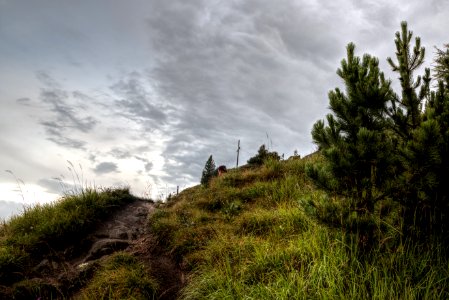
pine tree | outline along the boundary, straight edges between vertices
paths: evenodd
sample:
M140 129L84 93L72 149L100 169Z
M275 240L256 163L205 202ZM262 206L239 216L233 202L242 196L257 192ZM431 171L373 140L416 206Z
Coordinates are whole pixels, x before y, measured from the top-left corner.
M423 63L425 55L425 48L421 46L420 38L416 36L413 48L411 44L413 32L408 30L407 23L401 22L401 32L396 32L396 64L391 58L387 59L393 71L398 73L401 86L401 97L396 95L389 110L392 121L392 128L398 136L398 142L396 154L400 162L397 166L400 174L397 178L395 200L401 203L404 211L404 233L408 235L417 229L426 227L430 219L425 207L431 208L432 191L436 187L438 179L435 172L441 163L440 151L442 144L439 122L423 113L423 109L428 110L426 106L431 107L435 98L430 91L430 69L425 69L424 76L416 76L416 81L414 74Z
M410 45L414 34L408 30L406 22L401 22L401 31L396 33L396 62L388 58L393 71L398 73L401 86L401 95L395 94L379 69L377 59L365 54L362 60L354 55L354 44L349 44L347 48L347 59L342 61L341 66L337 73L344 81L346 91L342 92L338 88L328 94L332 113L326 116L327 121L318 121L313 127L312 136L326 160L326 167L310 166L307 173L323 188L345 196L349 199L356 210L372 212L376 201L387 197L400 203L403 209L404 233L406 237L421 231L423 237L431 233L447 234L449 230L449 182L448 177L449 167L449 51L438 50L434 70L438 83L435 90L431 90L430 85L431 80L430 69L426 69L423 76L414 75L424 61L425 50L420 43L420 38L416 36L414 46Z
M329 167L321 169L310 167L307 172L323 188L346 196L352 203L354 209L368 213L373 212L375 202L383 198L382 189L387 183L392 147L392 143L388 133L384 130L386 126L386 107L393 96L389 81L385 80L384 75L380 72L377 59L366 54L361 59L354 55L355 45L351 43L347 46L347 58L342 61L337 73L343 80L346 88L346 93L337 88L329 93L330 108L334 114L327 114L327 125L321 120L313 125L312 135L313 139L327 160Z
M444 46L445 50L435 47L436 49L435 65L433 70L434 72L434 78L438 80L439 81L443 81L447 86L449 83L449 44L445 44Z
M435 77L439 80L436 90L431 92L419 127L412 131L412 138L407 141L403 151L406 170L404 183L408 188L404 198L405 206L405 220L406 230L418 229L426 235L430 233L444 233L449 230L447 220L449 216L449 182L446 178L449 173L449 76L444 76L449 73L449 65L439 52L434 62L438 72Z
M210 157L208 159L202 172L201 183L203 185L208 185L211 179L214 175L216 166L212 156L211 154Z
M408 30L407 22L403 21L401 24L401 32L397 31L395 40L397 61L396 64L390 56L387 60L393 71L399 73L399 79L401 84L402 92L401 97L396 96L390 108L391 115L396 125L396 129L398 134L407 139L411 137L412 130L417 128L421 121L421 117L422 103L424 99L428 94L430 79L430 71L426 70L425 77L418 76L414 80L414 72L424 63L425 48L421 46L421 42L420 37L416 37L413 49L411 49L411 40L413 36L413 32ZM421 92L418 93L418 89L421 85Z

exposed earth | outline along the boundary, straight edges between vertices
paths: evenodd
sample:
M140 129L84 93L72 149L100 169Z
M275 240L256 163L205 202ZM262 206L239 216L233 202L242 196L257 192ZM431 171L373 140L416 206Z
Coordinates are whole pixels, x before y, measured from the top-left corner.
M67 295L76 299L81 288L94 274L101 260L118 251L125 251L133 255L151 271L152 275L157 281L159 285L159 291L156 299L176 299L184 283L184 276L178 265L165 253L157 245L147 223L149 216L154 210L154 204L148 201L136 200L121 208L100 224L80 242L76 241L62 251L56 251L48 255L33 268L32 273L36 275L32 280L55 289L62 295Z

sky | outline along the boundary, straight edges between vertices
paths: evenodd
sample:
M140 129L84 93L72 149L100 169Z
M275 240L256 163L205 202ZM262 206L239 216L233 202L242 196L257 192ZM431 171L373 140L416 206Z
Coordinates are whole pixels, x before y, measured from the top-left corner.
M386 58L395 55L394 36L402 21L407 21L415 36L420 36L427 51L426 63L429 67L437 47L449 42L449 1L323 0L188 0L159 1L155 0L0 0L0 218L5 218L29 205L53 201L62 195L84 188L129 187L136 196L157 198L199 183L205 163L211 154L217 165L236 166L237 144L240 139L240 165L256 154L262 144L288 158L296 149L302 157L316 150L310 134L313 124L329 113L327 92L342 84L336 73L349 42L355 42L357 55L368 53L379 58L381 68L387 76L397 81L386 62Z

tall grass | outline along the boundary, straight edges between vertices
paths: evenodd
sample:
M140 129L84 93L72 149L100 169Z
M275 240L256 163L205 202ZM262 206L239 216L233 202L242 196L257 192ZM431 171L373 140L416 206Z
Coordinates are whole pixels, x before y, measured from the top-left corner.
M182 193L169 204L156 213L151 225L160 242L167 250L176 255L177 260L191 271L189 281L182 294L182 299L441 299L449 297L449 262L445 245L437 243L425 246L401 240L400 227L395 216L397 208L387 201L379 204L375 215L363 217L348 212L344 200L316 189L304 174L306 162L319 162L319 156L315 155L306 159L280 162L269 161L259 169L233 170L226 175L212 180L209 188L197 187ZM371 247L364 247L366 231L374 234ZM239 207L231 215L230 208L232 204Z

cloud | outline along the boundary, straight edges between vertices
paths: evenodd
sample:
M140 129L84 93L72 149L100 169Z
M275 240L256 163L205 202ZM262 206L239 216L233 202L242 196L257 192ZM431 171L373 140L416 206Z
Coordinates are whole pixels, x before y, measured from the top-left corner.
M78 133L85 134L91 132L99 122L97 119L89 115L85 116L86 107L82 102L90 97L78 91L71 93L61 88L61 85L52 77L47 73L43 71L39 71L35 75L44 86L41 88L39 98L51 114L45 120L41 120L40 123L45 129L47 135L47 139L61 146L69 148L84 149L86 142L76 137Z
M149 88L150 85L145 81L148 80L135 70L113 84L110 88L121 99L114 101L117 109L116 113L125 117L143 126L144 130L154 130L159 128L166 124L168 120L168 114L174 109L165 103L159 103L156 97Z
M112 162L103 162L101 163L100 163L93 169L94 173L98 175L110 173L114 172L118 172L118 167L116 163Z
M301 152L312 151L310 132L311 126L322 113L327 101L327 91L332 88L338 61L346 43L339 41L338 33L332 31L324 21L332 16L333 8L326 9L306 2L302 5L289 1L274 2L269 1L219 2L200 1L178 2L153 2L157 14L150 14L147 20L149 35L153 51L158 59L156 64L148 70L149 83L153 92L177 109L167 116L177 120L160 129L169 137L163 152L165 179L173 182L182 177L197 183L206 159L212 153L221 164L234 164L237 140L241 138L245 149L242 159L256 152L259 146L265 142L265 133L270 132L279 153L287 152L300 148ZM341 44L341 52L334 50ZM322 81L329 83L327 88Z
M20 214L23 210L24 205L20 203L11 201L0 200L0 220L8 220L11 216L15 215Z
M112 148L110 152L109 152L114 158L121 159L126 159L132 157L131 151L123 148Z
M17 102L23 105L29 105L29 104L31 101L31 99L27 97L23 97L16 99L16 103Z
M143 162L144 163L144 167L146 172L149 173L151 172L154 166L154 163L147 159L136 155L134 158Z
M41 125L43 125L48 136L47 138L48 140L53 142L58 145L61 146L68 148L79 149L85 149L86 142L82 141L82 140L70 138L66 136L63 135L64 130L58 124L51 122L42 122Z
M145 170L146 172L150 172L152 169L154 165L152 162L149 162L145 163Z

